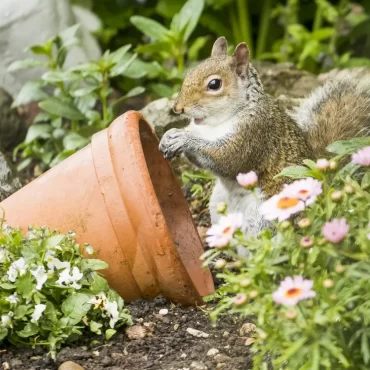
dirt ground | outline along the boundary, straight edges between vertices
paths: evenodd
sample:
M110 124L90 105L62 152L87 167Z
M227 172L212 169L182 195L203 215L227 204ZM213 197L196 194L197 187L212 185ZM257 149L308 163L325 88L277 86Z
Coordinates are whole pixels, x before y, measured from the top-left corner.
M173 305L161 296L151 302L142 300L126 304L131 312L135 325L145 328L148 335L140 339L130 339L124 329L107 343L100 337L86 336L77 342L61 349L55 362L47 356L47 351L41 348L16 348L5 344L0 351L0 369L23 370L56 370L63 362L72 361L82 366L85 370L142 370L146 369L155 370L211 370L215 369L232 370L246 370L252 367L249 349L245 344L247 338L240 336L240 329L244 322L240 322L236 317L223 317L214 328L211 323L207 314L207 310L211 309L213 304L209 304L205 307L187 308ZM204 231L209 224L209 216L204 199L191 197L189 191L191 184L183 188L187 198L195 221L200 228L200 232ZM167 309L168 313L164 315L158 314L162 309ZM194 328L202 333L193 332Z

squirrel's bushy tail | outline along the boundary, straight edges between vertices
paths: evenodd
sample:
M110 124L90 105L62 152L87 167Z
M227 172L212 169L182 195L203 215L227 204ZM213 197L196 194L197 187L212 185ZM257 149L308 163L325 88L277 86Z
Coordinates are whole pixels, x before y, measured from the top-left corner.
M302 103L296 110L294 114L294 118L307 136L307 141L312 148L315 157L326 154L326 147L334 141L362 136L370 136L370 75L360 77L354 73L345 72L346 74L340 73L338 77L327 82L322 86L318 88L307 98Z

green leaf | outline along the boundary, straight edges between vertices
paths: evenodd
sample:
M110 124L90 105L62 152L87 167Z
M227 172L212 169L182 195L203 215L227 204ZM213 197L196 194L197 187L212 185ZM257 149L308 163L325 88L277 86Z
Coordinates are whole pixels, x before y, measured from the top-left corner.
M109 59L112 63L119 63L124 57L127 52L131 47L131 43L127 45L123 46L112 53L110 54Z
M117 64L111 69L110 74L109 72L110 77L114 77L120 75L122 75L136 58L137 56L137 54L133 54L130 59Z
M48 98L48 94L44 92L41 88L42 88L42 83L38 81L29 81L22 87L12 105L12 107L17 107L21 105L25 105L30 103L34 101L39 101Z
M78 324L87 313L90 310L91 306L88 302L91 297L88 295L82 293L78 293L70 296L62 303L61 309L63 313L68 319L69 325L74 325Z
M28 310L26 306L24 305L19 305L21 306L17 306L15 310L14 309L15 319L20 319L24 318L27 313Z
M47 249L51 249L57 246L65 239L65 235L56 235L51 237L50 237L43 242L43 247Z
M49 56L51 51L51 44L52 43L48 42L44 44L46 45L35 45L30 47L29 50L33 52L35 54L40 55L44 55Z
M114 101L112 105L112 109L115 115L117 115L119 110L119 108L123 102L124 102L128 99L136 96L142 94L145 90L145 88L140 86L132 89L125 95L119 98L115 101Z
M311 37L315 40L320 41L328 39L334 35L335 31L335 29L331 27L327 27L325 28L321 28L313 32L312 33Z
M81 263L81 271L92 270L94 271L101 270L108 268L109 266L107 263L98 259L83 259Z
M72 95L75 97L81 97L94 93L98 88L98 86L89 86L91 87L87 87L81 88L72 92Z
M1 341L5 338L7 337L8 333L8 329L6 328L4 328L0 327L0 341Z
M49 320L53 322L56 322L58 319L58 314L57 316L58 311L57 310L54 306L49 300L47 303L46 301L46 308L44 312L44 316Z
M75 81L81 79L81 77L75 73L68 71L50 71L52 72L47 72L45 73L41 76L42 80L47 81L45 82L55 83L69 81Z
M32 295L32 293L36 286L37 285L33 283L33 278L28 274L19 277L15 284L16 285L16 289L19 295L20 295L24 298L29 299Z
M179 30L184 33L183 39L185 42L187 41L197 25L200 17L202 13L204 6L204 0L188 0L182 8L179 13Z
M27 323L24 328L21 331L17 331L18 336L23 337L21 338L26 338L37 334L39 331L38 325L37 325L33 323Z
M64 137L63 142L64 148L69 151L79 149L89 144L89 139L86 138L76 133L70 133Z
M109 340L117 331L113 329L109 329L107 330L106 330L105 334L106 340Z
M302 346L306 343L308 339L304 337L298 340L297 340L286 349L283 351L281 356L276 359L276 364L279 365L283 364L284 362L288 360L297 353Z
M291 166L284 169L277 175L274 177L285 177L283 176L289 177L295 179L300 179L313 176L313 171L304 166Z
M45 66L45 63L42 62L37 60L31 59L26 59L24 60L12 62L7 69L8 72L16 71L22 69L26 69L30 68L39 67Z
M151 90L161 97L166 97L170 98L173 94L174 93L172 89L167 85L159 83L155 84L152 84L151 86Z
M101 334L101 330L99 329L104 325L102 324L94 321L90 321L89 324L90 331L99 335Z
M189 48L188 53L188 55L189 59L195 61L199 59L199 51L206 45L209 40L209 36L205 36L201 37L198 37Z
M98 294L102 292L107 291L109 287L108 283L104 278L97 274L95 274L93 278L94 279L90 286L90 290L92 293L93 294Z
M359 137L361 138L356 138L349 140L340 140L333 143L328 146L327 149L329 152L334 153L338 155L345 155L350 154L366 146L370 145L370 138L368 137Z
M143 33L149 37L150 39L164 41L168 41L169 39L168 34L169 36L169 30L163 26L159 23L149 18L141 16L132 16L130 19L131 23Z
M36 139L41 138L45 139L50 138L50 134L52 130L51 126L48 124L32 124L28 130L25 140L25 144L29 144L35 140Z
M11 290L15 288L15 285L10 283L2 283L0 284L0 288L1 288L5 290Z
M17 168L17 171L20 172L27 168L33 161L34 160L30 157L28 158L27 158L23 160L18 164L16 168Z
M70 102L53 97L43 101L39 103L39 107L49 113L54 115L63 117L72 120L82 120L85 118L81 112Z

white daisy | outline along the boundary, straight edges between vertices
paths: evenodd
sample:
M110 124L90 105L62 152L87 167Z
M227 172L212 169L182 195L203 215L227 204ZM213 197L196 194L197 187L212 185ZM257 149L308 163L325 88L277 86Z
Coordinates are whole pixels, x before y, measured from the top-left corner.
M36 307L35 308L33 314L32 312L31 321L34 323L38 322L39 320L46 308L46 305L44 304L38 304L34 306Z
M287 219L292 215L297 213L303 210L305 206L304 202L296 196L288 194L284 191L279 194L273 196L262 204L260 207L260 211L266 220L271 220L278 219L279 221L283 221Z

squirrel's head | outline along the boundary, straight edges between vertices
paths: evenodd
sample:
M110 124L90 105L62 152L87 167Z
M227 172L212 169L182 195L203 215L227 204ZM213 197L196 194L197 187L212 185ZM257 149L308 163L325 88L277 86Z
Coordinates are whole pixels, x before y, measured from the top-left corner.
M229 56L227 52L228 45L225 37L220 37L215 42L212 49L211 57L202 62L196 67L188 72L185 77L182 85L181 90L176 99L173 108L175 113L183 114L194 120L194 124L208 124L212 126L229 119L234 116L236 111L247 104L252 95L249 90L253 87L256 88L256 84L262 89L260 82L255 70L251 66L249 62L249 47L244 43L240 43L235 49L233 55Z

